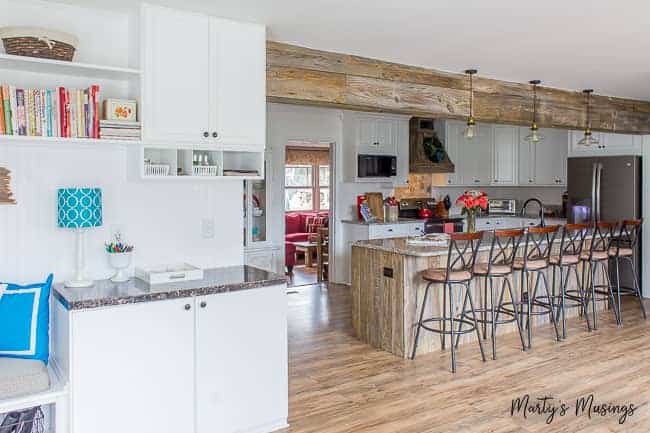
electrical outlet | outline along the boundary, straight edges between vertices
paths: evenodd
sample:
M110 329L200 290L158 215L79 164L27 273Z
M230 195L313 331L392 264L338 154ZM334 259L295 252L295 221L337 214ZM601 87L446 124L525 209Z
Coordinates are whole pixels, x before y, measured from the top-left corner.
M215 236L215 222L214 218L203 218L201 224L201 229L202 237L205 239L213 239Z

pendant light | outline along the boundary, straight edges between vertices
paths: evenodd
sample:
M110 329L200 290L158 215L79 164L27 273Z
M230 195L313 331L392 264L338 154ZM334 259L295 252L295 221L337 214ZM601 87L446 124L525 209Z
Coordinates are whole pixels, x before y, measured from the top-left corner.
M590 106L591 94L593 93L593 89L586 89L582 91L585 95L586 103L586 120L584 132L584 136L578 143L578 145L588 147L599 144L599 140L592 135L591 124L591 117Z
M538 126L536 122L537 118L537 86L542 82L539 80L532 80L529 82L533 87L533 116L531 126L530 128L531 132L525 137L525 140L531 143L538 143L544 139L543 135L538 131Z
M468 69L464 71L469 77L469 115L467 119L467 126L463 133L464 137L469 140L473 139L476 135L476 123L473 114L473 101L474 97L473 92L473 76L477 73L477 69Z

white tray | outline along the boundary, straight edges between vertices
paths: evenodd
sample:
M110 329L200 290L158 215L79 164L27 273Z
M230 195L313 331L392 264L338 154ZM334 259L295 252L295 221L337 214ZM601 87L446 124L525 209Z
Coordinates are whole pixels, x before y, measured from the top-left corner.
M200 280L204 278L204 270L186 263L181 264L161 265L142 268L135 267L135 277L151 284L157 284L196 280Z

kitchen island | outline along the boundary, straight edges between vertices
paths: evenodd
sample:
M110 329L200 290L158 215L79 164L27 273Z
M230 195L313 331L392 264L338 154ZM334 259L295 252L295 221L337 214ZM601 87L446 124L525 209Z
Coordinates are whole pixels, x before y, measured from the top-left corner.
M208 433L213 432L267 432L287 426L288 403L287 306L285 277L248 266L205 269L204 279L152 285L137 279L118 284L105 280L95 282L93 287L80 289L57 286L54 290L52 327L53 361L66 379L70 392L70 433L112 433L119 431Z
M360 241L352 245L352 318L357 337L364 342L404 358L410 355L414 341L418 318L417 313L420 309L426 286L426 282L420 277L421 272L430 268L445 268L447 260L448 246L416 246L409 243L407 238L387 239ZM430 332L421 332L417 350L418 354L440 350L440 336ZM443 292L440 285L434 285L425 310L425 317L439 315ZM478 254L477 263L487 261L491 242L490 236L486 233ZM471 288L477 308L483 301L483 282L477 279L472 283ZM516 332L516 323L499 325L498 333ZM532 317L533 325L549 324L548 315ZM461 336L461 344L476 340L475 332ZM566 310L566 316L570 317L578 314L578 308ZM575 280L570 277L568 290L575 288ZM455 309L460 310L462 300L458 296ZM559 249L560 235L553 246ZM606 304L602 303L598 308L602 310ZM505 302L510 299L506 293ZM515 289L519 288L516 280Z

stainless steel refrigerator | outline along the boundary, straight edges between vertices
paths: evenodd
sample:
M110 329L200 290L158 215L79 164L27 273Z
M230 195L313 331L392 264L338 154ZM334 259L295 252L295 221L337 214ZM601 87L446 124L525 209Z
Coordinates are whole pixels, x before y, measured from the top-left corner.
M569 222L620 221L627 219L637 219L641 217L641 158L637 156L613 156L607 157L568 158L568 189L567 218ZM632 287L631 272L625 265L622 269L621 282L623 286ZM635 256L640 263L640 250ZM640 269L639 263L635 263L637 268Z

